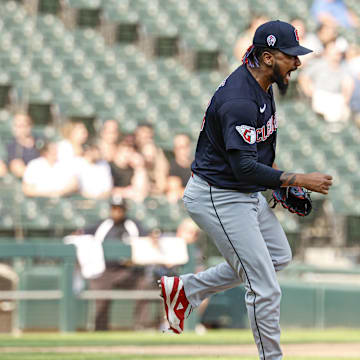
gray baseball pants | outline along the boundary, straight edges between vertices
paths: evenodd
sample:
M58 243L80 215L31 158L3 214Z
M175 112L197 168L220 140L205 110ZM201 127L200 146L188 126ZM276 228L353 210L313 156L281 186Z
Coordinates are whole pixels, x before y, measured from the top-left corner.
M194 174L189 180L184 193L184 204L193 220L209 235L226 261L197 274L187 274L181 276L184 286L185 293L192 306L197 307L206 298L215 293L229 289L244 283L246 291L245 300L251 327L261 360L277 360L282 359L282 352L280 346L280 310L281 290L275 273L285 267L291 260L291 250L282 227L261 193L242 193L238 191L222 189L211 186L198 176Z

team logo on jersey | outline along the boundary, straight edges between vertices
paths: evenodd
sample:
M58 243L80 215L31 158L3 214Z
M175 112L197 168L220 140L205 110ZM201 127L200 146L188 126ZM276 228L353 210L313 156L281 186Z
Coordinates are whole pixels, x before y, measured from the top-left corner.
M242 125L234 127L241 136L246 143L251 144L262 142L266 141L273 133L277 131L278 125L276 113L271 116L263 126L259 128L255 128L247 125Z
M256 131L254 127L252 127L245 125L241 125L235 127L244 140L246 142L249 144L254 144L256 141Z
M297 29L294 29L295 37L297 42L299 42L299 38L298 31Z
M277 39L276 38L274 35L269 35L267 38L267 43L270 48L271 45L271 47L275 45Z

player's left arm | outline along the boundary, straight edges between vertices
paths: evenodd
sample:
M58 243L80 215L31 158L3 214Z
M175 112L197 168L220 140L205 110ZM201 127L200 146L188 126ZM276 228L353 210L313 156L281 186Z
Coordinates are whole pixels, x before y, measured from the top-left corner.
M256 152L253 151L237 150L232 149L228 151L228 156L229 162L236 178L240 181L245 181L264 186L271 189L275 189L280 187L281 183L280 178L283 172L270 166L258 162Z

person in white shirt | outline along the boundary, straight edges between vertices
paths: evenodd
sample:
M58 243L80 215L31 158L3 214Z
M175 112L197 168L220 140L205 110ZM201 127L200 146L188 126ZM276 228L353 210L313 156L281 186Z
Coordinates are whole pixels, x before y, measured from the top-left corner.
M329 130L334 132L339 131L345 126L350 114L349 103L351 96L351 92L352 80L348 68L344 65L342 49L336 41L327 43L323 56L310 64L307 67L299 76L299 85L304 94L311 99L312 107L315 112L323 116L325 120L329 123Z
M83 197L95 199L106 198L110 196L113 186L113 184L110 166L105 160L101 159L101 154L98 146L94 144L89 144L85 146L83 157L77 157L75 165L79 186L79 191Z
M45 144L40 153L41 156L29 162L24 173L22 185L23 191L26 196L33 197L60 197L69 195L78 190L78 183L74 172L69 165L63 162L62 163L58 162L57 149L57 144L52 142L49 143Z
M62 130L63 139L58 144L58 160L62 162L63 161L69 162L73 161L77 157L83 155L83 146L87 141L89 136L88 131L86 127L83 122L78 121L73 122L69 122L65 124Z

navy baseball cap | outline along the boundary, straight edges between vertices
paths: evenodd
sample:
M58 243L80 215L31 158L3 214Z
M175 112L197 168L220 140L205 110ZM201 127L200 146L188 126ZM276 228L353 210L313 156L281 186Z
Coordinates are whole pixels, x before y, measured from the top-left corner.
M299 38L298 33L295 27L288 23L279 20L267 22L261 25L256 29L253 40L253 45L260 47L264 47L276 49L288 55L295 56L304 55L313 51L299 44Z

